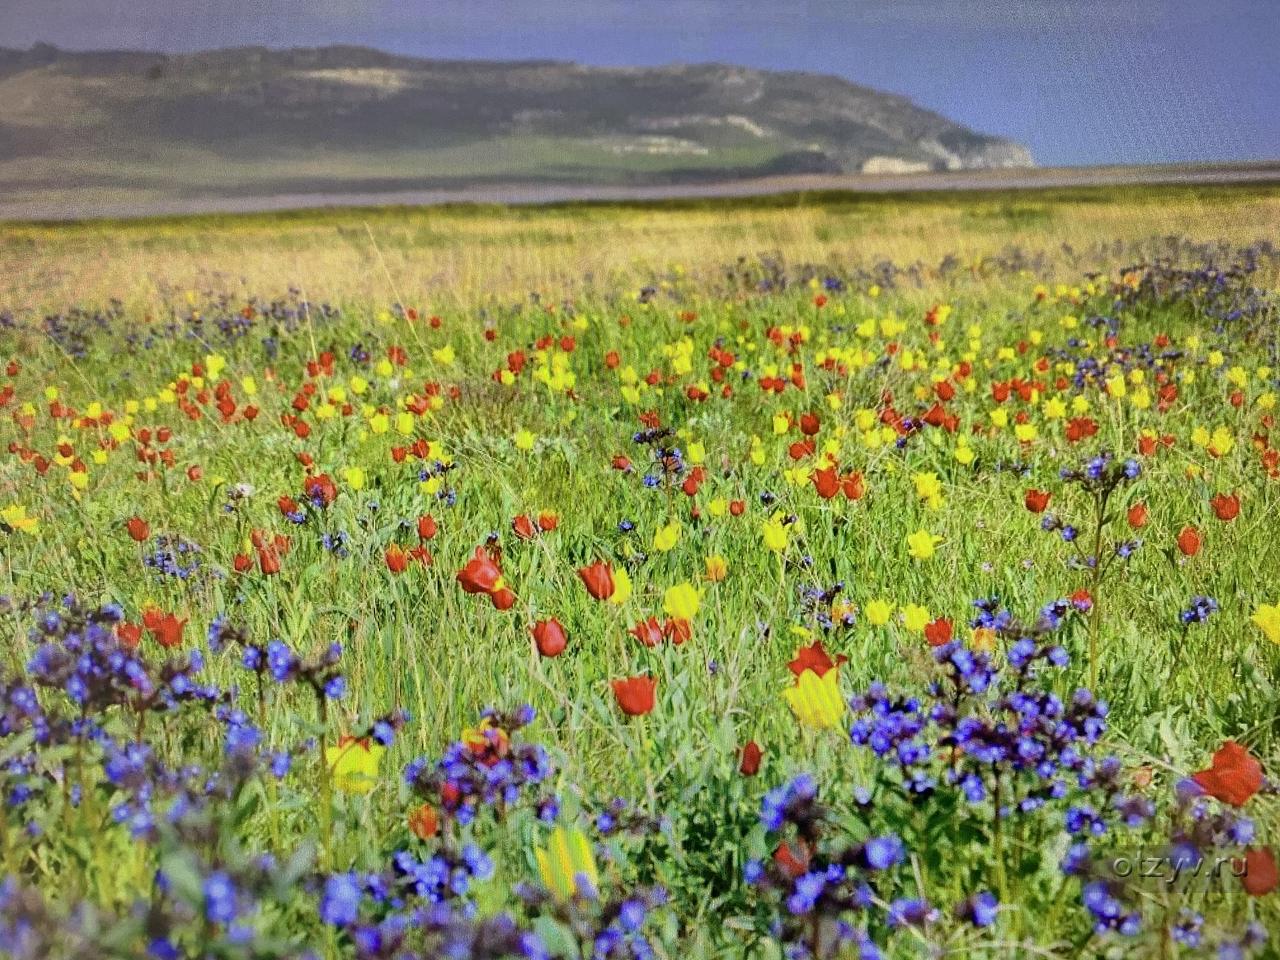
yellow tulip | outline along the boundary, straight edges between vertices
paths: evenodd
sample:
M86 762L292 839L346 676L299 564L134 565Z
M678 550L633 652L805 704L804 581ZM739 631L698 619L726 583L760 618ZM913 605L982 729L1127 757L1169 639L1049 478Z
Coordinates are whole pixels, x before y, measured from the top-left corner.
M335 788L345 792L365 794L370 792L376 784L379 765L386 748L374 741L365 741L344 737L337 745L325 747L325 762L329 766Z
M608 601L619 606L626 602L632 594L633 589L631 580L625 566L617 565L613 569L614 592Z
M13 530L32 535L37 532L39 525L38 518L28 515L24 506L20 504L14 504L0 509L0 522Z
M784 698L801 724L819 729L828 729L839 725L845 713L846 706L839 689L839 669L833 667L820 676L812 670L804 670L793 685L782 692Z
M595 895L599 880L598 871L590 844L585 834L576 828L557 827L551 834L547 847L536 849L535 854L543 886L558 899L567 900L577 896L591 897Z
M681 526L678 521L674 521L657 530L653 540L653 548L660 552L667 552L674 548L681 536Z
M771 518L762 525L762 537L764 545L768 550L774 553L780 553L787 548L789 536L786 526L778 518Z
M717 555L713 555L705 557L705 575L707 580L711 582L719 582L724 580L727 575L727 562L724 557Z
M931 619L929 612L925 607L910 603L903 608L903 623L907 630L914 633L922 632Z
M914 558L921 561L927 561L935 555L937 544L941 542L942 538L922 529L908 535L907 539L910 555Z
M865 613L867 621L874 626L882 626L888 622L892 614L893 604L882 599L877 599L869 602L866 606Z
M926 503L929 508L935 510L940 509L943 503L941 482L935 473L931 472L925 473L915 473L912 478L917 497Z
M1275 604L1261 604L1251 617L1252 622L1260 628L1267 639L1276 644L1280 644L1280 603Z
M670 587L665 591L663 608L665 613L672 618L689 621L693 619L699 609L700 597L698 590L687 582Z

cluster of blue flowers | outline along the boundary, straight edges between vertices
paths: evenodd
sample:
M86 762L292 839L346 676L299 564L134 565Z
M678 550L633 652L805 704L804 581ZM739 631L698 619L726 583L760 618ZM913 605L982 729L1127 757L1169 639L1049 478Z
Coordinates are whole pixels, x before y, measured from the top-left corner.
M650 489L658 489L672 486L680 482L686 471L686 466L683 450L671 443L674 433L670 428L656 427L635 432L632 436L632 441L637 444L649 447L649 463L641 479L644 486Z
M178 536L160 535L153 538L153 550L144 556L143 561L145 567L153 571L157 576L174 578L185 581L197 576L201 570L201 548L195 543Z
M1079 528L1054 513L1046 513L1041 520L1041 529L1047 532L1057 532L1063 541L1077 545L1077 555L1072 557L1072 564L1104 574L1114 560L1127 560L1142 545L1139 538L1123 538L1108 544L1106 551L1102 550L1102 530L1112 519L1105 509L1111 498L1120 487L1134 482L1141 477L1142 465L1135 459L1118 460L1112 453L1105 451L1088 460L1079 468L1063 467L1059 477L1068 484L1079 486L1092 499L1095 542L1100 546L1096 552L1086 553L1078 546Z
M659 955L651 942L647 927L654 912L666 906L667 894L661 887L643 887L607 896L596 890L585 890L566 901L553 898L546 890L531 885L520 885L517 890L525 908L533 917L552 921L578 944L579 955L592 960L655 960Z
M1083 836L1070 847L1062 862L1063 873L1081 879L1083 904L1093 919L1095 933L1115 932L1130 937L1138 935L1152 920L1185 948L1198 948L1206 943L1205 917L1183 902L1194 878L1220 884L1224 872L1234 873L1232 856L1254 839L1254 822L1232 809L1209 799L1193 780L1182 780L1175 786L1175 802L1160 837L1151 847L1145 864L1134 864L1131 858L1113 856L1091 844L1089 836ZM1262 929L1247 925L1243 933L1217 933L1218 957L1243 957L1263 946L1267 937ZM1156 911L1144 884L1158 883L1164 892ZM1156 914L1149 918L1143 912Z
M517 742L514 735L533 721L536 715L532 707L526 705L511 711L485 710L476 729L448 746L440 760L433 764L425 757L415 758L404 769L404 780L414 793L463 825L471 823L482 809L487 809L500 819L523 799L530 802L543 822L553 822L559 814L559 800L555 795L540 789L557 771L544 747L537 744Z
M744 871L745 880L756 890L767 920L770 935L782 943L788 957L817 958L854 955L864 958L880 957L879 949L868 932L878 903L885 903L894 868L905 862L906 850L899 837L891 833L855 842L831 835L837 823L830 809L819 801L816 781L809 774L803 774L768 792L762 800L760 821L774 850L769 858L749 860ZM887 923L923 924L933 909L923 902L904 897L891 902L884 918Z
M232 623L225 616L219 615L211 622L207 636L210 649L216 654L232 646L240 649L242 666L262 678L267 677L279 684L299 683L313 690L318 697L328 700L338 700L346 695L346 680L340 669L343 650L341 643L331 643L318 653L308 658L301 657L282 640L274 639L264 645L250 639L245 631Z
M802 625L812 625L825 632L830 632L838 627L847 628L854 626L856 622L856 617L851 606L841 612L838 618L832 616L833 604L844 591L846 584L842 581L838 581L829 588L809 587L800 587L801 621Z
M1180 612L1180 623L1185 626L1205 622L1212 615L1218 612L1219 606L1214 598L1206 596L1194 596L1191 600L1187 608Z

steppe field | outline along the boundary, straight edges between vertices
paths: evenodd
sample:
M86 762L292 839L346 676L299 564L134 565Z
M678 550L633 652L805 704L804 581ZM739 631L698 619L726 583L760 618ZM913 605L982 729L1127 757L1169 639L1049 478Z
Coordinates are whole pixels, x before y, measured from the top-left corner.
M1280 955L1280 410L1280 185L1254 184L892 194L820 193L728 200L364 209L0 226L0 957L304 959L547 958L1272 957Z

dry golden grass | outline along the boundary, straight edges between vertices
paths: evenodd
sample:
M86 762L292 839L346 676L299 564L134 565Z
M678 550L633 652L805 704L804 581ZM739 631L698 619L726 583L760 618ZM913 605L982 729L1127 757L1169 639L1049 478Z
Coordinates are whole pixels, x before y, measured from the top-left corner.
M1273 237L1280 219L1280 187L1267 185L1064 189L990 193L886 195L829 194L640 205L396 208L53 224L0 224L0 308L22 311L100 303L113 296L140 308L160 303L164 289L208 288L271 296L293 283L315 300L392 302L397 296L449 308L535 291L559 297L597 288L623 289L672 268L709 276L738 257L780 251L792 262L856 265L886 260L932 264L951 254L967 263L1014 248L1059 256L1064 243L1084 252L1102 244L1143 242L1175 234L1198 241L1242 244Z

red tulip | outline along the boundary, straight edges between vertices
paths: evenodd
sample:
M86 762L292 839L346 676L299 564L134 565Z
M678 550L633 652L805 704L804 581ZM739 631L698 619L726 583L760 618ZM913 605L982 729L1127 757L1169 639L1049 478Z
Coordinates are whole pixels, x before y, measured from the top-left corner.
M420 839L425 841L437 835L439 824L439 817L433 806L425 803L411 811L408 818L408 825L412 833Z
M494 591L489 594L491 602L496 610L503 611L509 610L514 605L516 598L513 592L509 588L503 587Z
M852 501L860 500L865 494L865 489L862 472L853 471L841 477L841 485L845 498Z
M646 620L640 621L630 629L629 633L645 646L650 648L660 646L662 639L662 628L656 617L650 617Z
M613 595L615 588L611 565L606 562L596 562L578 570L578 574L591 596L598 600L607 600Z
M810 437L815 435L819 432L820 426L820 420L815 414L807 412L802 414L799 421L801 432L806 436Z
M408 555L404 549L397 544L393 543L387 547L384 556L385 562L389 571L395 574L403 573L407 569L408 561Z
M953 636L953 626L952 621L946 618L938 618L925 625L924 636L929 646L934 647L941 646L951 641Z
M420 540L428 541L434 538L438 531L437 523L431 515L425 515L418 518L417 523L417 532Z
M130 537L137 542L143 542L150 538L150 528L148 523L144 520L136 516L126 521L126 529Z
M1148 510L1145 502L1138 502L1129 508L1127 515L1127 519L1131 528L1138 529L1146 525L1148 521Z
M731 515L735 517L740 516L745 512L746 506L745 500L735 499L730 502L729 510Z
M773 859L776 865L789 876L793 879L800 877L808 871L811 854L804 839L800 837L793 845L783 841L775 851Z
M531 630L538 651L541 656L550 658L557 656L565 650L567 638L563 627L556 618L545 620L537 621Z
M1041 513L1047 508L1052 494L1046 491L1041 491L1033 488L1025 490L1024 497L1024 504L1027 510L1035 514Z
M252 567L253 562L251 557L246 553L237 553L233 559L233 568L236 573L241 574L247 573Z
M789 446L789 456L794 460L800 460L813 454L816 449L815 441L807 440L802 442L796 441Z
M1086 417L1072 418L1067 424L1066 437L1071 442L1076 442L1094 436L1098 431L1098 425L1091 419Z
M671 618L665 621L662 628L662 634L675 645L679 646L691 639L691 624L687 619Z
M260 571L265 576L271 576L279 573L281 569L279 555L275 546L263 544L257 548L257 555Z
M654 709L657 680L644 675L610 681L617 702L622 711L629 716L640 716L648 714Z
M537 521L539 529L544 532L551 532L558 528L559 518L557 514L553 512L544 510L539 513Z
M457 575L457 579L463 590L468 593L489 593L496 589L502 577L501 570L486 550L482 547L477 547L473 556Z
M788 663L788 667L795 676L799 677L807 670L811 670L820 677L825 675L828 671L846 662L848 657L840 654L833 660L825 650L821 641L816 641L811 646L799 648L794 659Z
M739 772L744 776L753 777L758 773L762 759L762 750L756 742L752 739L741 749L741 757L739 765Z
M1208 794L1221 801L1237 807L1243 806L1262 786L1263 778L1260 763L1250 755L1246 749L1234 741L1226 741L1213 756L1211 767L1192 775L1192 779Z
M1210 501L1213 511L1218 519L1225 522L1234 520L1239 515L1240 507L1240 501L1238 496L1234 494L1226 494L1218 493Z
M1185 526L1180 532L1177 538L1177 544L1179 549L1185 556L1190 557L1194 556L1199 552L1201 545L1201 539L1199 534L1195 528L1190 526Z
M812 479L815 489L819 496L824 499L831 499L839 492L840 484L836 468L832 466L814 472Z
M122 647L130 651L136 649L140 642L143 628L140 624L121 622L116 628L116 634Z
M537 535L538 530L531 518L526 515L521 515L514 518L512 522L512 528L517 537L523 540L531 540Z
M1240 876L1242 885L1247 893L1252 896L1262 896L1276 889L1280 884L1275 856L1269 847L1247 849L1243 862L1236 861L1237 872Z
M309 498L320 501L320 505L328 507L337 497L337 487L327 474L318 474L307 478L304 482L304 491Z
M143 624L162 647L171 648L178 646L182 643L183 633L187 620L178 618L172 613L162 613L157 610L152 609L144 612L143 617Z

